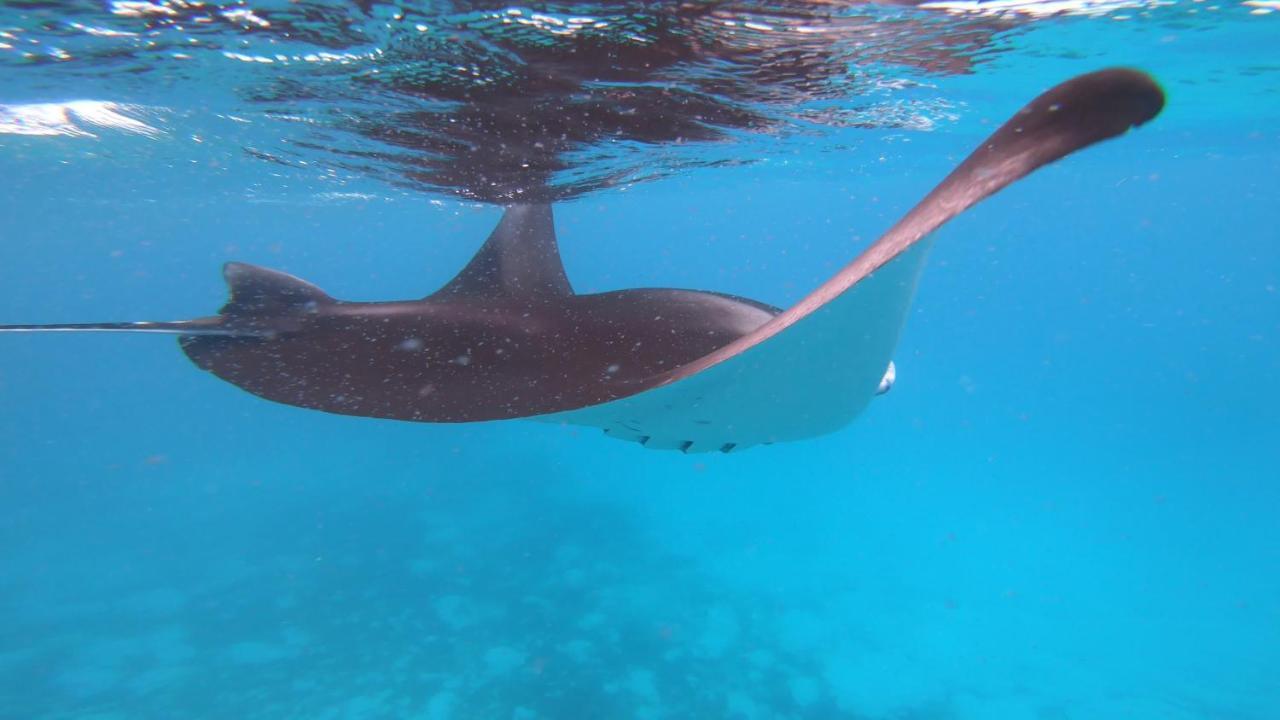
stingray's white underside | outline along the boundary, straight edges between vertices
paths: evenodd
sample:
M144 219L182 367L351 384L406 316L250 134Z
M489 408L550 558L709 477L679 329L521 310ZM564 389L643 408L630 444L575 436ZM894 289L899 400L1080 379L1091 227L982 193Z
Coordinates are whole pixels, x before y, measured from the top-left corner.
M602 428L607 436L639 442L650 448L683 450L687 452L734 451L759 444L800 439L826 434L845 426L866 407L875 395L899 339L931 242L929 238L918 242L854 285L772 336L694 374L635 395L591 407L540 416L538 420Z

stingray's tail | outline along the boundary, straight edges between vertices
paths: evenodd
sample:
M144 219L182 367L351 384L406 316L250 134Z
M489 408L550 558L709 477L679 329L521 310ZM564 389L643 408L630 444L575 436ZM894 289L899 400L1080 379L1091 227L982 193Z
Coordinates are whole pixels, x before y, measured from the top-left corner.
M111 332L165 334L189 337L230 337L271 339L297 330L300 318L310 314L320 306L336 302L310 283L284 273L241 263L226 263L223 273L230 289L230 297L217 316L181 321L0 325L0 332Z
M260 328L231 327L224 322L223 318L203 318L194 320L165 322L127 322L0 325L0 333L93 332L118 332L164 334L188 336L262 337L273 334Z

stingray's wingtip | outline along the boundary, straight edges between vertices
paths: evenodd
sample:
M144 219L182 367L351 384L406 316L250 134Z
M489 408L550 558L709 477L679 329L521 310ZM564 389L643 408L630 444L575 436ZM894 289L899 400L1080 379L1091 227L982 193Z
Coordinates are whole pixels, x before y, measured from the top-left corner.
M1132 126L1140 126L1158 116L1166 104L1166 94L1162 86L1153 76L1142 69L1122 66L1098 71L1104 80L1113 85L1134 103L1135 110Z
M1122 134L1130 129L1143 125L1157 117L1165 106L1166 96L1163 88L1155 78L1143 70L1130 67L1112 67L1076 76L1048 90L1034 100L1011 122L1022 132L1030 125L1060 128L1077 137L1073 149L1110 137Z

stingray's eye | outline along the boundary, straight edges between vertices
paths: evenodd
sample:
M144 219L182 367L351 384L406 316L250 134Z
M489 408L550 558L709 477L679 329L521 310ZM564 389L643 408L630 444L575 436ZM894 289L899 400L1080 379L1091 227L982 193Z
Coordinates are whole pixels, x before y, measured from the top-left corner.
M880 395L887 393L892 387L896 379L896 369L894 364L891 360L879 384L875 394Z

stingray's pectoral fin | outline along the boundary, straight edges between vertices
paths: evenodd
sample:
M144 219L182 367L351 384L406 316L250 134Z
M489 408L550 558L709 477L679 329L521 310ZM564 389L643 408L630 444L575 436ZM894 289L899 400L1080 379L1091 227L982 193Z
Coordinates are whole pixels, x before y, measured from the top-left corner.
M262 326L236 325L226 322L222 317L182 321L160 322L126 322L0 325L0 332L46 333L51 332L117 332L163 334L192 336L256 337L260 338L273 337L281 333L285 329Z
M1164 106L1164 94L1158 84L1143 72L1125 68L1114 68L1081 75L1062 83L1041 94L998 129L859 259L884 263L970 207L1039 168L1096 143L1120 135L1155 118Z
M652 379L631 394L606 403L543 417L550 420L604 428L609 436L641 442L647 448L674 448L692 452L708 447L733 452L752 445L818 436L843 426L895 380L896 371L890 362L927 254L930 234L950 219L1040 167L1153 119L1164 105L1163 92L1149 76L1131 69L1110 69L1076 77L1040 95L1006 122L900 221L856 259L806 297L750 333L709 354Z

